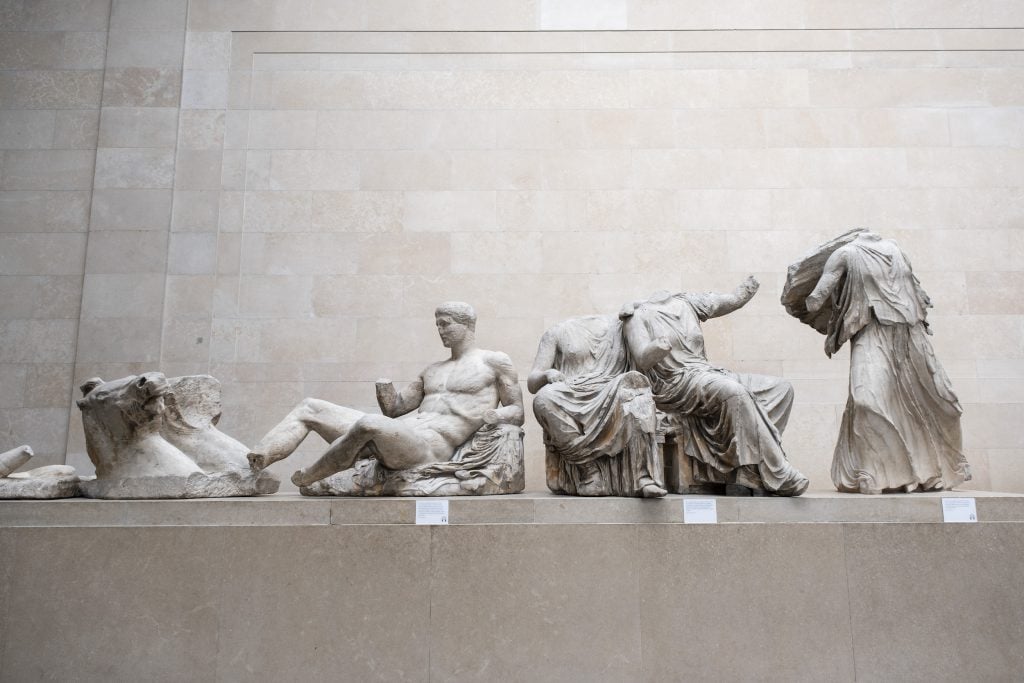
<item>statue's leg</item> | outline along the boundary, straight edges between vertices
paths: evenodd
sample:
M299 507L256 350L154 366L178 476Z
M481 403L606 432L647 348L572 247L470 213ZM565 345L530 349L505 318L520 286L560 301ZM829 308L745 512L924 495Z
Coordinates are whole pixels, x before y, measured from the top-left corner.
M261 439L247 456L253 470L260 470L290 455L312 430L329 443L333 442L348 431L364 413L317 399L306 398L302 401L277 425Z
M782 378L765 375L736 373L735 378L753 394L757 400L765 409L780 435L784 432L790 416L794 400L794 392L791 382Z
M369 445L374 455L386 469L400 470L433 461L428 446L419 434L402 421L378 415L362 415L346 433L336 440L321 457L307 469L297 471L292 477L292 482L299 486L307 486L328 476L352 467L360 453Z

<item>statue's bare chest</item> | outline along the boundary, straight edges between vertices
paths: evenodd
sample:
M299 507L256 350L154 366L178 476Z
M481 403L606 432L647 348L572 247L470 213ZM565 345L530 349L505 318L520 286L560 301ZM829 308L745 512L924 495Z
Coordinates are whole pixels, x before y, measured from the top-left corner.
M424 389L426 394L442 394L446 393L477 394L494 385L493 371L478 358L466 358L455 361L448 361L432 367L424 376Z

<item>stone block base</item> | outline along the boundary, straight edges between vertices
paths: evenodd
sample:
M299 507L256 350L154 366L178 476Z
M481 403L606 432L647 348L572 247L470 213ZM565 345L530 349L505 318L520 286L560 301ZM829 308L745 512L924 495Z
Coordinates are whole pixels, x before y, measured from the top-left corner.
M279 495L251 499L160 501L1 501L0 514L0 680L426 680L576 681L735 680L1016 680L1024 674L1024 495L956 494L977 497L979 524L943 524L939 494L869 497L812 492L798 499L718 498L718 525L682 525L682 496L654 500L562 497L544 494L451 499L450 526L415 526L415 499L312 499Z

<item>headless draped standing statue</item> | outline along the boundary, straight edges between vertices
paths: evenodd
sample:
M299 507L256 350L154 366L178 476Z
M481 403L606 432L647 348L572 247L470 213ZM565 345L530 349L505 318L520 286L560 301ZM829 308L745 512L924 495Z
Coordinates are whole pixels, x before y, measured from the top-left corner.
M962 411L949 380L930 345L926 311L932 304L912 271L911 264L896 242L865 230L844 235L846 243L832 251L805 303L807 314L823 321L827 312L825 352L830 356L849 340L851 347L849 396L834 453L831 474L838 491L867 493L924 491L950 489L972 477L962 449L960 418ZM799 263L790 268L790 281L799 269Z

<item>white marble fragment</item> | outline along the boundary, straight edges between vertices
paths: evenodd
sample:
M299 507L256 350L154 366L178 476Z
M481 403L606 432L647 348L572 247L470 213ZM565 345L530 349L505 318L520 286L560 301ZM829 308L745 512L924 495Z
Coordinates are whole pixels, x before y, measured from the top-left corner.
M73 467L65 465L50 465L22 472L14 472L32 458L34 454L31 448L26 445L0 454L0 499L49 499L73 497L80 495L79 487L80 481Z
M5 477L18 469L28 462L33 457L34 453L29 445L24 445L0 454L0 477Z
M220 415L220 386L216 379L208 376L192 376L167 379L162 373L152 372L108 382L98 378L90 379L82 385L83 398L77 402L82 414L88 454L96 469L96 480L83 483L82 490L85 496L103 498L183 498L257 495L276 491L280 482L267 473L253 473L248 467L245 446L215 428Z

